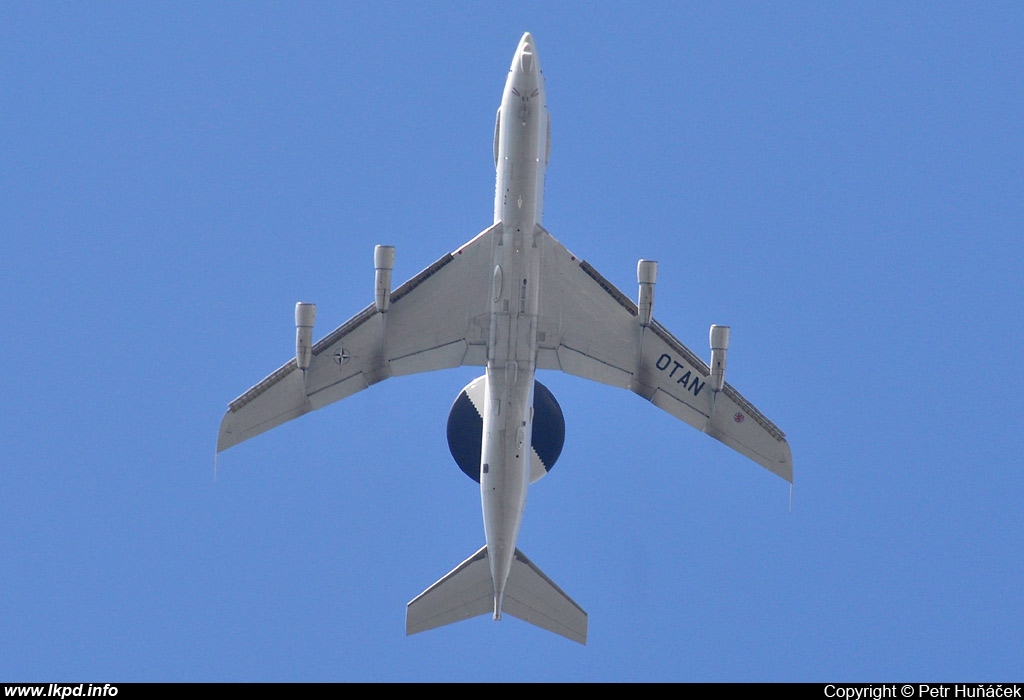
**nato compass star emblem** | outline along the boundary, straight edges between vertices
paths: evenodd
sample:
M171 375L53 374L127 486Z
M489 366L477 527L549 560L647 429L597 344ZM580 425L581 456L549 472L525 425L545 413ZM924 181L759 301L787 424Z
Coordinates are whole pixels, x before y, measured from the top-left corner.
M340 366L345 364L350 360L351 356L348 350L342 347L333 354L334 361Z

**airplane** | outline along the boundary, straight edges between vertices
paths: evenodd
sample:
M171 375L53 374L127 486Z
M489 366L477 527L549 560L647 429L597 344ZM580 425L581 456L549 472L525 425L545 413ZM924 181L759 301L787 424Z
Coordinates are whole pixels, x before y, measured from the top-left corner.
M220 425L217 453L292 419L342 399L390 377L471 365L485 367L485 374L465 387L454 403L447 425L449 446L461 469L480 483L485 545L406 605L407 636L490 612L496 621L505 613L585 645L588 614L516 547L529 486L551 469L563 446L565 421L556 400L535 377L537 370L556 370L629 390L792 483L792 456L785 434L724 380L730 328L711 325L709 366L657 322L652 314L658 262L640 259L637 270L639 290L636 304L542 228L544 180L551 140L544 79L534 38L525 32L515 50L496 117L493 148L496 176L493 224L454 252L449 253L394 290L390 287L395 254L393 246L375 246L375 301L314 345L311 338L317 307L301 302L295 306L296 356L231 403Z

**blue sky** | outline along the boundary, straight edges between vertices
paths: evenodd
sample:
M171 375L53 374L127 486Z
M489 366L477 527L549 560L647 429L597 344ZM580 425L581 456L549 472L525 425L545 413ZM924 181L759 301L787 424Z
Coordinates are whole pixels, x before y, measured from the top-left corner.
M0 300L3 316L0 386L0 680L1013 680L1023 659L1021 276L1024 174L1024 11L1018 3L530 3L9 3L0 6ZM443 432L449 405L478 368L391 380L223 453L214 482L215 433L228 402L292 356L294 302L317 301L319 338L372 300L374 244L395 244L398 283L489 226L493 209L492 127L508 65L521 33L533 32L545 70L553 131L544 225L632 297L638 257L660 260L655 317L703 357L711 322L732 326L728 380L787 432L796 465L791 508L788 484L629 393L548 372L542 376L565 410L568 441L554 471L531 489L519 547L590 613L586 648L518 621L479 618L406 639L404 604L483 544L479 492L450 459Z

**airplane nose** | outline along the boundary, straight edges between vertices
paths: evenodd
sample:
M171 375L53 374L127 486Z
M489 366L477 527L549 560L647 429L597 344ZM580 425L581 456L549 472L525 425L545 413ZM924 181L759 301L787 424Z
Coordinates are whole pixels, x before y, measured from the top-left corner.
M523 73L529 74L533 72L534 66L535 49L531 33L525 32L520 42L519 54L520 62L520 68Z

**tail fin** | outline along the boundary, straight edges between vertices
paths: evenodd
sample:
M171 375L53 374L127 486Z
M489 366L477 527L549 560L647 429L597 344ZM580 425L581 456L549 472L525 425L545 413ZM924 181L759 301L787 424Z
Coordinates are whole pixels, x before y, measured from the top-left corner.
M408 604L407 609L407 635L413 634L494 611L494 589L485 545L470 557ZM502 604L503 612L582 644L586 643L588 619L586 613L521 552L517 548L505 587Z

